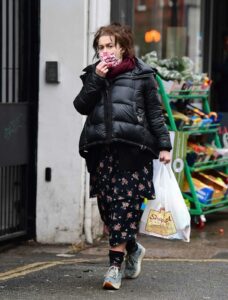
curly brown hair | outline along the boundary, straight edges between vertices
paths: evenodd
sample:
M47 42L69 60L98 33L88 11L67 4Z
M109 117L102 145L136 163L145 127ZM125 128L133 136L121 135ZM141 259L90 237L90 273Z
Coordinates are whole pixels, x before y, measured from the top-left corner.
M124 51L123 56L124 57L133 57L135 56L134 45L134 41L133 34L130 27L126 25L122 25L118 23L112 23L112 24L105 26L100 27L95 34L93 42L93 47L95 51L95 57L99 58L98 57L98 48L99 38L102 36L114 36L115 38L115 46L118 42L120 46Z

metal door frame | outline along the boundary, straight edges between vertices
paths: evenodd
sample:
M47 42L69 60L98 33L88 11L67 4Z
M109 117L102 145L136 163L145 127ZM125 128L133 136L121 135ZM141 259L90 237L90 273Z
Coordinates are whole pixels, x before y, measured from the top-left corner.
M38 111L39 69L39 40L40 18L40 0L1 0L0 5L0 39L2 43L0 50L0 114L5 117L5 123L0 123L0 140L2 143L2 153L0 153L0 242L21 236L30 238L35 236L36 194L36 163L37 141ZM15 148L15 154L11 151ZM10 145L10 138L12 141Z

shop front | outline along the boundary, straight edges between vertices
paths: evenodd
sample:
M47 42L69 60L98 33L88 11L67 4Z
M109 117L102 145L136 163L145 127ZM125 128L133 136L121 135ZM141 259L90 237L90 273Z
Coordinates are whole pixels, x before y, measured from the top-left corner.
M134 25L134 29L136 41L136 48L138 56L142 56L151 51L156 51L159 58L167 58L175 56L181 57L186 56L190 57L195 63L195 71L201 71L202 67L202 39L201 16L202 6L200 0L177 0L173 1L165 0L149 0L147 1L135 1Z
M126 0L122 1L116 0L112 0L111 13L111 20L131 25L135 34L136 50L136 54L140 57L151 51L156 51L158 58L166 58L188 56L194 63L194 72L206 72L213 81L211 102L212 109L223 112L224 116L223 121L224 125L228 125L226 114L228 114L228 101L227 97L228 93L227 89L228 75L227 59L228 55L228 20L227 16L228 8L228 2L225 0L218 1L210 0L136 0L132 1Z

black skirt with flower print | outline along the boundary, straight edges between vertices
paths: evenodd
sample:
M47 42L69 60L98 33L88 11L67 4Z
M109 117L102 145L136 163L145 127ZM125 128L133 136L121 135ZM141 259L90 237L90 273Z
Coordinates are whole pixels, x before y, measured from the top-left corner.
M133 171L123 170L119 168L119 161L115 151L106 151L98 163L96 171L90 174L90 197L97 197L99 210L101 218L109 230L109 241L111 246L115 246L127 241L135 238L136 236L141 215L140 207L144 198L150 199L154 199L154 189L152 180L153 172L152 160L145 164L141 170Z

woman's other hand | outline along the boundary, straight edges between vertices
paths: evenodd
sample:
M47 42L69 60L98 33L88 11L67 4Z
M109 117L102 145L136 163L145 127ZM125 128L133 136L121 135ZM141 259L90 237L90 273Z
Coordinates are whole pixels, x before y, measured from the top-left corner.
M105 235L109 235L109 230L108 226L104 224L103 227L103 234Z
M97 75L99 75L101 77L105 78L108 71L109 70L106 63L102 61L102 62L99 63L96 67L96 71L95 71Z
M167 164L171 161L171 155L169 151L162 150L164 151L160 151L159 158L160 162L164 162L162 163Z

